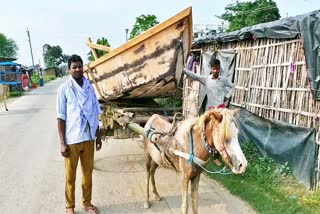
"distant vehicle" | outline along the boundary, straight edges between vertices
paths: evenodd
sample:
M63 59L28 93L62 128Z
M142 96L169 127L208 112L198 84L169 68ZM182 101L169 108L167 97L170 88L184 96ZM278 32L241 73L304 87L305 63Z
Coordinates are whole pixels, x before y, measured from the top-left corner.
M21 91L22 89L22 77L21 64L20 64L13 62L0 62L0 84L7 85L9 85L11 91L12 90Z

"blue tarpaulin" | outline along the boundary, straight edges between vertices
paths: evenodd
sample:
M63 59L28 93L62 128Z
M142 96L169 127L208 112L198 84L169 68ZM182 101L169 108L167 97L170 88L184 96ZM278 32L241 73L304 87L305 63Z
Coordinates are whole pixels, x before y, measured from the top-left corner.
M17 65L15 66L20 65L14 62L0 62L0 66L14 66Z
M291 169L293 174L299 181L302 184L311 190L314 185L315 152L316 148L315 139L315 129L300 127L287 123L281 121L262 118L241 107L240 112L237 116L237 120L239 127L239 138L242 143L245 142L252 141L256 146L259 152L262 156L271 158L278 163L283 164L287 162Z

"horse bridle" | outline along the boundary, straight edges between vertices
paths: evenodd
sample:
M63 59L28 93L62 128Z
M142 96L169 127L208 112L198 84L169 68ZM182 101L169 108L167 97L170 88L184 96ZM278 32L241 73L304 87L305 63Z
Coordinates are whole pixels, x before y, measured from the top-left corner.
M201 131L201 133L202 143L204 147L209 154L209 155L212 154L213 159L218 159L219 155L221 155L217 149L216 148L214 144L214 140L212 138L213 144L213 148L209 146L209 143L208 145L207 140L205 134L205 126Z
M208 142L207 144L206 135L205 137L204 133L202 133L202 143L204 147L209 154L212 154L213 157L217 157L215 156L219 155L219 153L217 149L216 149L214 145L213 144L213 148L209 146Z

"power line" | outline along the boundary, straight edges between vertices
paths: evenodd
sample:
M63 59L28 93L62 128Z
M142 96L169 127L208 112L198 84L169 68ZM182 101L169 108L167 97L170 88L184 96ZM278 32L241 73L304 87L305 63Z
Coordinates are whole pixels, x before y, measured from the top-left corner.
M250 13L254 13L262 11L271 9L276 8L277 8L276 4L275 6L271 6L260 8L255 9L253 10L241 11L235 14L238 15L246 14Z

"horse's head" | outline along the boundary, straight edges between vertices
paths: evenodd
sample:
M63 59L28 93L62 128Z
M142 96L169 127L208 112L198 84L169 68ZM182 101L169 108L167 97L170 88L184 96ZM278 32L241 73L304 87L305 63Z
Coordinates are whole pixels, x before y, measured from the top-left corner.
M247 165L247 161L241 149L238 139L238 135L239 131L237 127L235 122L234 115L238 113L238 110L219 109L215 109L206 112L200 119L198 124L203 131L210 147L214 148L218 151L222 158L225 164L229 166L232 170L232 172L237 174L244 173Z

